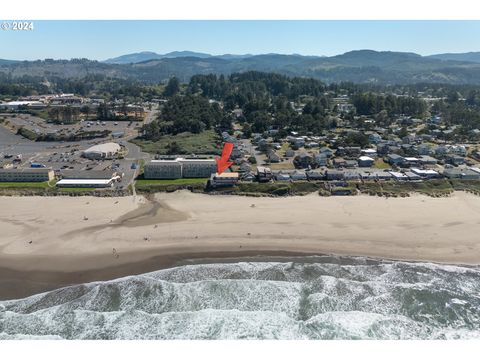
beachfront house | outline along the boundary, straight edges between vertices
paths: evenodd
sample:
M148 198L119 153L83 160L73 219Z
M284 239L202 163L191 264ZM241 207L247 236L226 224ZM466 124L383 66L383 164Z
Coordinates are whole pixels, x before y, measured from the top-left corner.
M373 165L375 161L374 159L368 156L360 156L358 159L358 166L361 167L369 167L373 166Z

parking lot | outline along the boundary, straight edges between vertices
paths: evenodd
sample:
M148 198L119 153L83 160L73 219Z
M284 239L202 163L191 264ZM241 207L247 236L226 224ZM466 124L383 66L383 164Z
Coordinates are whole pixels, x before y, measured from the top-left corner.
M1 113L0 116L17 128L23 127L32 131L38 134L52 134L68 136L83 132L108 130L114 133L124 133L124 136L129 136L137 133L135 128L139 123L124 121L104 121L82 120L73 124L63 124L49 123L45 120L39 117L28 114L19 114Z
M103 139L86 140L73 142L39 142L31 141L15 134L0 124L0 165L5 165L12 164L16 157L21 156L21 162L15 162L13 165L17 167L29 168L33 162L52 169L57 172L68 169L69 170L83 171L96 170L113 170L118 172L124 174L122 181L115 186L121 188L126 188L133 181L137 171L132 166L132 162L138 166L140 159L149 160L149 155L141 152L137 146L122 139L114 140L124 147L127 153L125 159L101 160L90 160L82 157L83 151L94 145L103 143L113 140Z

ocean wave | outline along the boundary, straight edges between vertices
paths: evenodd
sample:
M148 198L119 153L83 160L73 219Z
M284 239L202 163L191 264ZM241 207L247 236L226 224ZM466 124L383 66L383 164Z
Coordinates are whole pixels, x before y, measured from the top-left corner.
M480 338L480 270L476 267L470 267L374 260L365 258L316 256L295 259L285 262L243 262L187 265L119 279L71 286L22 299L0 302L0 339L52 338L71 339L451 339Z

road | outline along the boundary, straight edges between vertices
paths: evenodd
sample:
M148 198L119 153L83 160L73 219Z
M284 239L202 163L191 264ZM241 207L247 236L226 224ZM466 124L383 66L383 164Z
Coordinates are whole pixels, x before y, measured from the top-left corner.
M151 110L147 112L147 115L144 121L145 124L147 124L155 120L159 112L159 105L157 104L158 105L154 105Z
M246 151L254 156L256 160L257 165L263 165L265 161L266 157L265 154L264 154L257 150L255 146L252 144L250 139L242 139L241 142L243 144Z

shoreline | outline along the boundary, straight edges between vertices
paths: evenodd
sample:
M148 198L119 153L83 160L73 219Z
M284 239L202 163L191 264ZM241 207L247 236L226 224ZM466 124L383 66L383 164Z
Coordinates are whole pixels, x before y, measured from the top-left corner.
M407 198L383 198L366 196L321 198L317 195L280 198L252 198L228 195L213 196L183 192L155 194L152 201L144 197L99 198L93 197L69 198L15 198L6 197L1 199L0 219L3 235L0 239L0 299L18 298L73 284L112 279L201 261L222 262L231 259L261 261L271 258L291 258L316 255L355 256L386 260L417 261L445 264L468 265L480 265L480 246L475 235L480 229L480 198L470 194L456 194L448 198L434 198L418 195Z
M467 267L479 266L476 264L471 264L444 262L436 262L418 259L418 260L377 257L357 255L291 252L278 250L280 251L245 251L202 253L186 253L159 255L139 261L110 266L102 268L68 272L58 271L32 270L21 270L0 266L0 301L24 298L30 296L70 286L100 281L107 281L186 265L217 264L224 264L242 262L294 262L298 260L304 262L315 256L337 257L343 260L350 258L362 258L372 261L383 261L392 262L399 261L411 263L430 263L438 265L449 265Z

